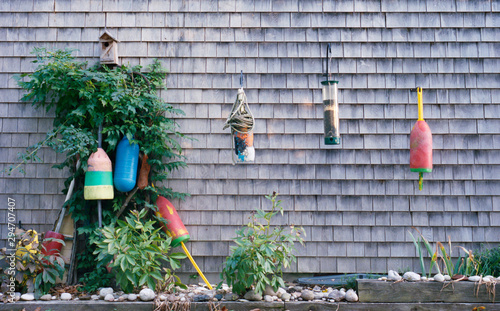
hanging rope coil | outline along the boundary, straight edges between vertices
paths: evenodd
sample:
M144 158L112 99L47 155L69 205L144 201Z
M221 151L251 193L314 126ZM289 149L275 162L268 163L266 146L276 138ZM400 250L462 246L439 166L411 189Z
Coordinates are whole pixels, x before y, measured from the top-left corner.
M240 133L248 133L252 131L254 127L255 122L254 117L248 105L247 98L243 88L238 89L237 97L232 107L231 112L225 122L223 129L230 127L231 129L231 136L232 146L233 152L235 147L234 142L233 136L235 132ZM236 162L234 156L234 151L232 154L233 166Z

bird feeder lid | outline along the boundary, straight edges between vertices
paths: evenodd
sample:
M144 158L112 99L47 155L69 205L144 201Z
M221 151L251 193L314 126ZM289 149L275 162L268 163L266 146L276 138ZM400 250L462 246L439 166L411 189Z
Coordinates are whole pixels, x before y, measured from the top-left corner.
M99 38L99 41L102 42L107 42L112 41L119 42L119 40L118 40L106 30Z
M339 82L340 81L332 80L325 80L327 81L322 81L321 84L323 85L327 85L338 84Z

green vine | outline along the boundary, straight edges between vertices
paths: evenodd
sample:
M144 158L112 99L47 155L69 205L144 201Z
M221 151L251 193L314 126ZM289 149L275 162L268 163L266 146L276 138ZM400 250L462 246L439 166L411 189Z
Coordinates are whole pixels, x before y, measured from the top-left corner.
M131 141L139 144L141 153L148 155L148 162L151 167L149 183L145 189L137 191L132 198L127 198L128 194L115 190L115 199L103 201L103 224L110 224L116 222L118 212L124 207L128 210L140 207L157 209L153 203L158 195L174 198L183 198L186 194L176 192L165 186L164 182L170 172L186 166L178 139L185 137L178 131L179 125L170 117L184 112L166 103L158 94L159 89L163 87L166 74L159 61L155 61L143 71L141 66L123 66L112 68L98 65L88 66L87 62L78 62L69 50L50 52L41 48L34 50L38 67L33 73L26 73L16 77L18 83L27 93L22 97L22 101L31 102L35 107L54 112L53 130L49 131L45 140L29 148L26 153L20 156L20 165L10 166L6 172L10 174L15 169L22 169L22 164L38 160L37 152L45 145L66 156L65 161L53 167L61 169L69 167L70 177L65 181L66 189L74 177L76 181L74 194L65 204L78 226L78 233L87 235L87 250L78 256L80 269L90 271L95 269L95 246L88 242L97 240L96 231L97 210L95 201L85 201L83 197L83 182L89 156L97 150L97 129L102 124L103 142L102 146L114 164L114 151L119 141L125 136ZM78 158L83 163L78 170L74 167Z

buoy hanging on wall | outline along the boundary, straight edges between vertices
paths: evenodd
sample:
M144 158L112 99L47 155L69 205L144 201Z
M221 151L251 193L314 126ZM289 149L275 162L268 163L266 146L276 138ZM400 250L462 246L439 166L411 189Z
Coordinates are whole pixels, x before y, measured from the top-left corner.
M133 189L136 184L137 178L137 171L139 155L139 145L135 143L130 145L130 143L126 136L125 136L118 145L116 149L116 154L114 178L114 182L116 189L122 192L127 192Z
M143 190L148 184L149 173L151 168L147 161L148 157L145 153L141 161L141 168L140 168L138 180L137 185L139 189Z
M254 137L253 130L255 121L248 105L247 98L243 88L243 75L241 72L240 81L241 88L238 90L237 97L233 106L230 114L227 119L223 128L224 129L231 127L231 141L233 150L232 159L234 165L237 162L253 162L255 159L255 149L253 145Z
M101 147L88 158L88 168L85 175L84 192L84 196L85 200L105 200L114 198L112 166L111 161L104 150Z
M422 88L418 87L414 89L410 91L416 91L418 99L418 119L412 129L410 136L410 168L411 172L419 172L419 190L422 190L423 186L423 173L428 173L432 172L432 134L430 128L423 118Z
M184 243L188 241L190 237L188 232L181 220L175 208L171 202L164 197L160 196L156 199L156 204L158 208L156 215L163 218L167 221L166 225L162 224L162 229L166 232L168 236L172 237L171 247L176 247L180 244L184 251L195 268L199 274L205 282L209 289L213 289L211 285L206 278L203 273L194 260Z
M158 208L157 216L163 218L168 221L166 225L162 225L163 229L172 239L171 245L174 247L178 246L182 242L187 242L190 238L189 234L172 203L169 200L162 196L159 196L156 201L156 204Z
M324 141L325 145L339 145L341 140L340 138L339 125L339 117L338 94L338 81L331 79L329 71L329 53L331 53L331 46L329 42L327 46L326 57L326 75L325 73L326 81L321 81L322 87L322 94L324 114Z

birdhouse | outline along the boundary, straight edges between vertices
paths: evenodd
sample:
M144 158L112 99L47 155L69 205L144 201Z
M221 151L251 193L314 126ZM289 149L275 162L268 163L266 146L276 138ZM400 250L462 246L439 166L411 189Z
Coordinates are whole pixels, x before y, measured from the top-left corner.
M114 38L107 30L100 36L99 41L101 45L100 63L110 65L119 65L118 53L117 44L119 41Z

